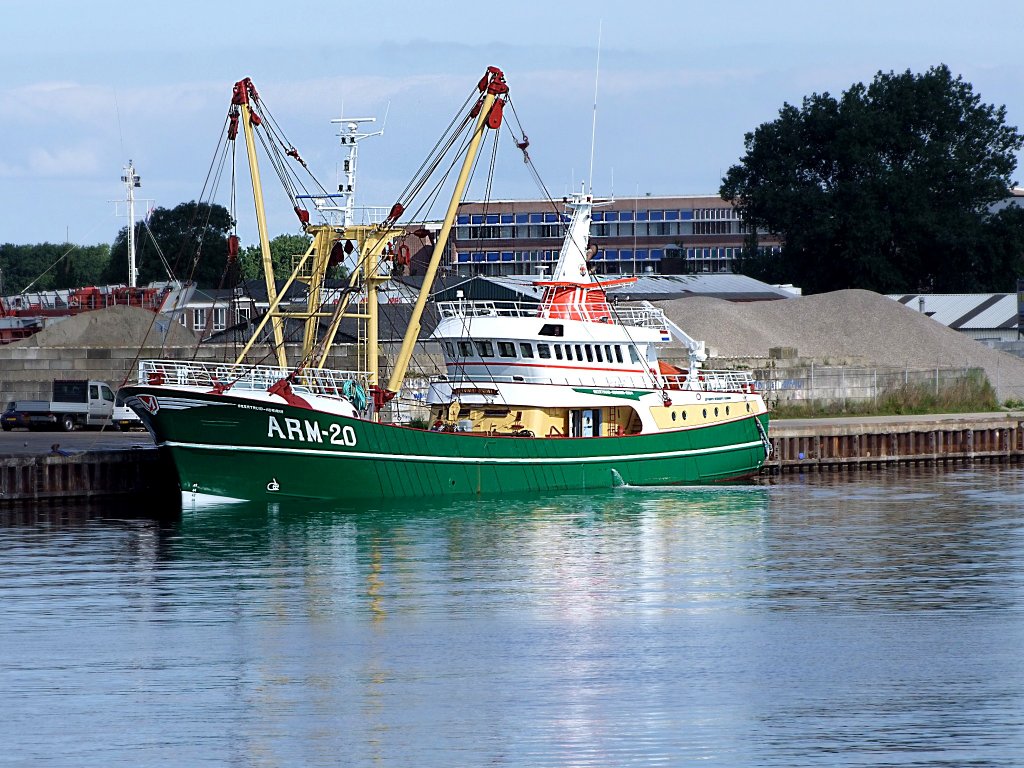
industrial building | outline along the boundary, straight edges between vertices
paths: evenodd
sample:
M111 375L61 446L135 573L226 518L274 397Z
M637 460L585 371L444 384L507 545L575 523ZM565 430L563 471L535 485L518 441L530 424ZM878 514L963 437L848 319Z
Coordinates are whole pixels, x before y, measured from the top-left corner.
M592 269L601 274L679 274L730 273L744 246L748 232L732 205L717 195L669 197L641 196L596 203L591 230ZM450 245L449 269L456 275L538 275L550 270L557 260L567 219L560 200L539 200L467 202L460 206ZM778 253L781 241L759 232L760 248Z

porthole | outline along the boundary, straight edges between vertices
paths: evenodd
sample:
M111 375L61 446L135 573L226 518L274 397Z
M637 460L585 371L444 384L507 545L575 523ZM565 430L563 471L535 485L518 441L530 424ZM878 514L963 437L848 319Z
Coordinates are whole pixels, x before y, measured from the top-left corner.
M673 411L671 414L671 417L672 421L676 421L677 419L677 413Z
M687 419L687 414L686 410L683 410L682 413L682 417L684 421Z
M746 405L746 409L748 413L752 410L751 409L750 403L747 403Z
M702 410L702 412L703 418L707 419L707 410L706 408Z
M725 411L726 415L728 416L730 413L730 407L728 406L726 406Z
M719 415L719 408L717 407L714 408L714 413L715 417L718 417Z

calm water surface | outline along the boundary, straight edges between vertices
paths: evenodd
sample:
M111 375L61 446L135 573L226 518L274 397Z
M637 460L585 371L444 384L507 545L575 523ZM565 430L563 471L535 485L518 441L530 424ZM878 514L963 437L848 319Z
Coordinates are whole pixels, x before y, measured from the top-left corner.
M985 468L794 478L772 485L719 489L635 491L351 509L309 505L258 505L183 513L169 520L140 519L137 512L92 507L0 513L0 766L95 766L202 765L263 766L607 766L634 765L794 766L1024 766L1024 469Z

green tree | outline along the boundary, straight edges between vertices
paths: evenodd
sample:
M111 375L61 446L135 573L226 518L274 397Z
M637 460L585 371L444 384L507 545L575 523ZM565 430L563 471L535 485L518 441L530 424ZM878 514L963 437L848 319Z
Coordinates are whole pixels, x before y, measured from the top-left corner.
M71 244L42 243L28 245L0 244L0 278L2 278L1 295L15 294L29 287L33 290L46 290L75 287L100 283L109 258L110 250L108 245L78 246Z
M227 241L233 222L227 209L217 204L198 203L191 201L169 209L158 206L148 218L148 227L142 222L136 223L136 264L139 271L139 284L169 279L168 269L176 279L193 280L201 287L220 288L225 277L228 248ZM128 260L127 231L126 226L119 233L111 250L110 264L105 274L107 283L127 283Z
M280 278L288 277L293 269L293 258L302 255L308 250L311 240L309 236L302 234L285 234L272 238L269 243L275 277ZM241 278L245 280L257 279L261 278L263 273L261 249L258 244L242 248L239 258Z
M1005 108L983 104L970 85L941 65L920 74L879 72L869 85L855 84L837 99L824 92L804 98L801 109L785 103L776 119L745 135L745 155L725 176L719 193L734 204L752 232L738 269L754 276L799 284L809 293L855 287L881 292L1006 290L1022 267L1022 220L1015 214L991 214L991 204L1006 197L1024 139L1015 127L1005 125ZM784 247L779 258L757 255L757 229L780 236Z

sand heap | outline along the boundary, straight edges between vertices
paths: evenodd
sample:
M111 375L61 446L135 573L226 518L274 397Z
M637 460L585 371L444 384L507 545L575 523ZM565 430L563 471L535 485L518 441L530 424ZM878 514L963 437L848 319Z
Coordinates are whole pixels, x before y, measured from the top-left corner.
M196 340L193 334L178 323L167 318L137 307L116 306L104 309L87 312L55 322L33 336L14 343L13 346L58 348L63 347L127 347L131 348L171 346L195 346Z
M794 347L801 358L860 360L864 365L919 368L936 367L982 367L1002 398L1024 399L1024 359L994 350L911 309L882 295L862 290L845 290L830 293L784 300L746 303L736 303L710 298L689 298L658 302L668 317L694 338L704 340L717 357L767 357L771 347Z

